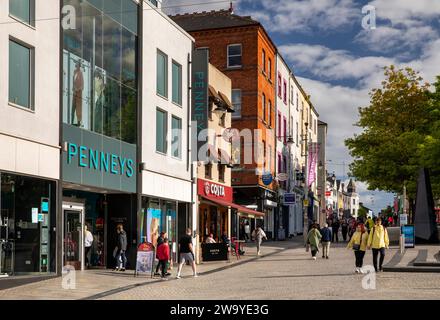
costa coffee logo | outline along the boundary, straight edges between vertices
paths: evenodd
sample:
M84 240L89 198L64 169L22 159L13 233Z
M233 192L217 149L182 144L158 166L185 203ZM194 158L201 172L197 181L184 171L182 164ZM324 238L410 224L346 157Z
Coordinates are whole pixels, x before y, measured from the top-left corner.
M220 185L214 184L207 182L206 181L204 186L205 192L206 195L211 195L219 197L225 197L225 187Z

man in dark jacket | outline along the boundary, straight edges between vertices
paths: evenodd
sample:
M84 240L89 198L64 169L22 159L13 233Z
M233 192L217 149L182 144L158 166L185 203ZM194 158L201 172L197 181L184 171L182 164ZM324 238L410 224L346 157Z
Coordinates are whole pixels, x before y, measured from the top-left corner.
M127 235L125 231L122 224L118 224L117 227L117 247L116 262L116 266L115 270L125 271L126 269L127 257L126 259L127 241Z
M340 226L339 220L335 219L332 224L332 242L338 242L338 234Z
M329 254L330 244L332 240L332 233L331 229L328 226L328 224L325 224L324 229L323 227L320 231L322 236L321 241L322 241L323 253L322 258L330 259L329 258Z

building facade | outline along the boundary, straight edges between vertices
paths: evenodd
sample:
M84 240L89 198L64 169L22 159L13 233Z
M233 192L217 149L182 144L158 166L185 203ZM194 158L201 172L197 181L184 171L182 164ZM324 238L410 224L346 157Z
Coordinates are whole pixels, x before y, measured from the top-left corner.
M52 62L58 61L60 49L58 24L60 13L60 1L56 0L22 2L0 1L0 20L4 22L0 30L0 66L3 71L0 76L0 258L0 274L30 275L47 275L56 271L57 263L57 228L58 224L57 205L59 197L60 162L59 99L59 83L60 65ZM55 21L42 21L46 16L54 17Z
M326 200L327 182L326 152L327 135L328 125L323 122L318 120L318 143L319 147L318 156L317 186L317 195L319 199L319 211L318 222L322 225L325 223L327 216L326 210L327 206Z
M80 270L90 267L102 268L115 266L113 249L116 245L116 227L122 225L127 235L127 268L135 268L137 246L144 241L155 243L159 232L166 231L171 241L173 262L177 261L177 238L189 227L196 229L193 215L196 192L193 182L193 169L190 152L191 108L190 90L193 38L159 10L161 2L141 2L133 0L109 1L52 0L30 1L3 1L0 6L3 20L8 22L1 30L0 57L5 71L0 86L2 116L0 120L0 173L1 183L0 206L1 273L12 275L45 275L60 274L64 266ZM87 231L93 235L92 247L84 247ZM150 31L159 26L164 36L159 37Z
M275 142L274 129L276 124L275 119L275 74L276 48L260 23L248 17L241 17L233 14L229 11L224 10L220 11L178 15L171 18L194 37L198 48L209 48L210 54L210 62L232 80L232 101L235 111L232 118L232 126L238 129L242 136L239 150L233 150L237 166L232 170L232 183L234 190L234 201L241 205L266 213L264 228L271 239L274 235L274 215L277 204L274 179L275 169ZM240 225L251 224L251 231L259 224L263 224L263 220L252 217L241 216Z

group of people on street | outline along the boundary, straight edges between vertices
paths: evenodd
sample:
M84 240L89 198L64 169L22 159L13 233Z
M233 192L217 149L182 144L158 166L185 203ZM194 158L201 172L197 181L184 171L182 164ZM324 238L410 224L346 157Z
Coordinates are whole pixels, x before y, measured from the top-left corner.
M356 223L355 230L351 236L346 249L352 249L355 257L355 273L365 273L362 269L364 257L367 250L371 249L373 256L373 265L376 272L382 272L385 255L385 249L388 249L389 245L389 239L387 229L383 224L382 217L374 220L370 218L364 223L362 222ZM321 230L316 223L311 226L307 236L307 248L310 248L312 259L317 260L316 256L319 251L320 243L322 247L322 258L329 259L330 244L334 239L334 229L332 224L332 231L327 223ZM344 232L343 237L345 242Z

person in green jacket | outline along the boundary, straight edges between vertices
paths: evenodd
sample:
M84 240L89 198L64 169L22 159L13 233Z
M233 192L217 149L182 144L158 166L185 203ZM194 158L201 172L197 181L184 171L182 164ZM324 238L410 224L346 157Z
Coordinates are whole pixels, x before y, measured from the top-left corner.
M322 237L322 236L319 230L318 229L316 224L313 224L307 236L307 243L311 245L310 246L312 257L313 260L316 260L316 255L319 250L319 244Z

